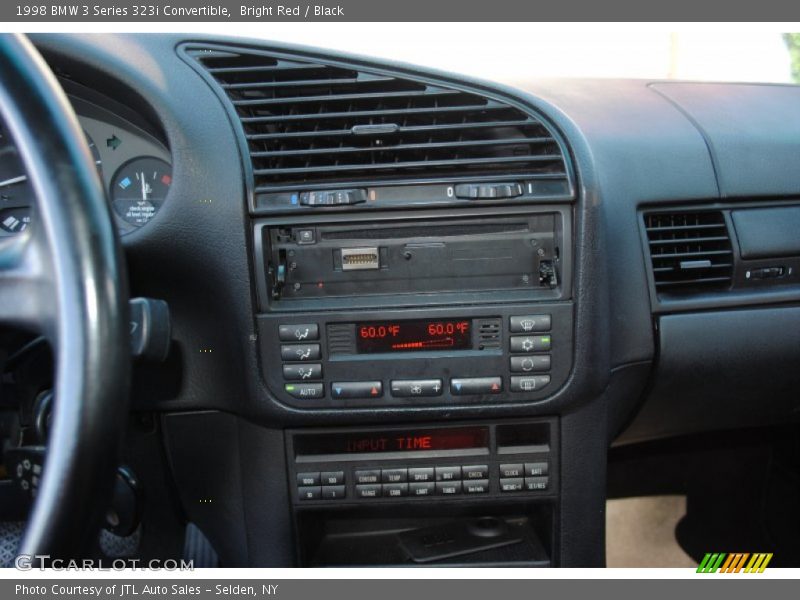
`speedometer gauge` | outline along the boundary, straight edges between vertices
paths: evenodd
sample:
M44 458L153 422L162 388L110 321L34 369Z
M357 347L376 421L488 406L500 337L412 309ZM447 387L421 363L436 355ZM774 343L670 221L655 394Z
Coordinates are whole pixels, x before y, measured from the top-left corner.
M116 173L113 178L111 188L111 199L112 205L117 215L127 223L136 227L142 226L155 216L165 200L171 185L172 177L171 166L164 161L153 157L138 157L123 165Z

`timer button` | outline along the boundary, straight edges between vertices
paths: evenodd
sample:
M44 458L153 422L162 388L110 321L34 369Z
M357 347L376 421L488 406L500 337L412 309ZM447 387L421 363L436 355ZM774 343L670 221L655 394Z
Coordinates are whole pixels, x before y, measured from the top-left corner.
M437 495L456 495L461 494L462 488L462 481L439 481L435 483Z

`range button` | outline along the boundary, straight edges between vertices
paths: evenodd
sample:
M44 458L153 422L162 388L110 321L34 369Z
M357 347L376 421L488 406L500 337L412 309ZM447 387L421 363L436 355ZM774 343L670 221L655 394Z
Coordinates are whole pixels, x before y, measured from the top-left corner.
M379 484L365 484L363 485L356 485L356 496L359 498L377 498L381 496L382 492L382 486Z

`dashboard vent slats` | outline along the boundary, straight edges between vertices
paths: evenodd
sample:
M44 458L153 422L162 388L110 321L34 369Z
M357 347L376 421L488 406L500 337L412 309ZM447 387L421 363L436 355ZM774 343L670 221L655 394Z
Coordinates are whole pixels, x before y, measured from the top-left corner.
M644 218L655 286L658 292L691 293L709 289L725 288L731 286L733 270L733 253L725 219L721 211L702 211L698 212L661 212L645 213Z
M220 86L231 101L244 130L251 157L256 193L299 189L316 189L327 186L442 181L474 181L482 178L555 179L570 181L563 147L550 130L538 117L505 101L474 92L406 77L373 72L364 68L280 54L252 48L209 45L190 45L186 50Z

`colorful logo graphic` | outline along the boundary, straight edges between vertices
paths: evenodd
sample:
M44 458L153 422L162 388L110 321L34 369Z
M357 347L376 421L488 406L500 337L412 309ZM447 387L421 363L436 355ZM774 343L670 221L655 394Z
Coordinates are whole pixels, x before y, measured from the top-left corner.
M763 573L773 556L773 553L706 553L703 559L697 569L696 573Z

